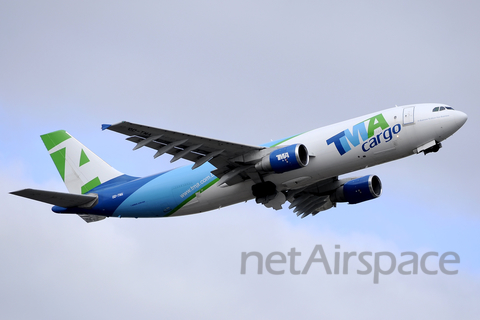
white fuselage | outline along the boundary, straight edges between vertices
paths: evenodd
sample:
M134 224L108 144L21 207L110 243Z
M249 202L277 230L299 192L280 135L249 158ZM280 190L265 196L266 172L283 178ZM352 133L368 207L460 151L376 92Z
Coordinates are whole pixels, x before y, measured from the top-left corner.
M276 185L278 191L301 188L319 181L401 158L417 153L418 149L433 142L441 142L458 130L465 122L467 118L464 113L454 110L446 110L439 112L433 112L434 108L441 104L418 104L409 106L395 107L306 132L284 142L284 146L300 143L306 146L310 154L310 163L305 167L280 174L271 174L264 177L265 181L271 181ZM254 198L251 189L253 183L250 179L246 181L230 186L219 186L218 182L203 192L198 194L195 198L172 215L174 216L202 212L246 201ZM337 146L342 144L337 140L328 144L327 140L347 130L352 136L343 140L343 155ZM369 135L367 139L365 133L363 126ZM383 119L388 126L382 124Z

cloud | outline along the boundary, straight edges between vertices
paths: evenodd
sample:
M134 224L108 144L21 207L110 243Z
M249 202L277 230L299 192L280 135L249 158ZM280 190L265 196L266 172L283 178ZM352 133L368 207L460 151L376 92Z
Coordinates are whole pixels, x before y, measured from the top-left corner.
M355 274L359 264L352 264L348 275L327 275L320 264L313 264L308 274L296 276L289 273L288 265L284 265L286 273L280 276L271 275L264 269L262 276L255 273L256 267L250 261L245 275L240 274L241 252L259 251L265 257L272 251L289 252L292 246L303 255L297 259L297 269L302 269L315 245L321 244L333 265L336 243L341 245L341 251L391 251L400 257L396 244L372 234L360 232L344 235L326 226L321 227L322 219L303 219L303 223L292 226L284 211L277 212L247 203L198 215L165 219L109 219L89 225L76 216L59 216L50 211L47 205L7 195L3 201L0 249L3 258L0 270L2 317L13 319L36 317L82 319L89 317L111 317L126 319L136 315L143 318L168 317L224 318L309 317L314 314L318 316L344 318L361 317L370 318L383 313L394 319L428 314L445 320L460 313L465 319L480 310L475 307L480 278L459 268L461 272L456 276L436 275L400 276L397 271L388 276L382 276L378 285L373 284L373 275L363 276ZM4 182L0 191L4 195L12 188L30 181L20 181L16 179L17 174L2 169L1 175Z

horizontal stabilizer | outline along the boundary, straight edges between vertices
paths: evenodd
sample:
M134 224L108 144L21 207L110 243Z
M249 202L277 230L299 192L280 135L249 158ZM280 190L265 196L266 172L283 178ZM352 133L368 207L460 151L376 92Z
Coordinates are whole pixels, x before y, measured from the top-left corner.
M98 196L94 195L86 195L65 193L32 189L23 189L15 192L11 192L11 194L47 203L58 206L66 208L75 207L81 207L90 208L96 204Z

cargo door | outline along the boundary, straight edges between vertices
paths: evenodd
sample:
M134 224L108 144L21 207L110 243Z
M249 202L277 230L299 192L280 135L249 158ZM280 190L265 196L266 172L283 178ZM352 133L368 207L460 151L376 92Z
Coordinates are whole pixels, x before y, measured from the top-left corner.
M408 107L404 108L403 123L405 125L409 125L414 124L414 111L415 107L413 105L412 107Z

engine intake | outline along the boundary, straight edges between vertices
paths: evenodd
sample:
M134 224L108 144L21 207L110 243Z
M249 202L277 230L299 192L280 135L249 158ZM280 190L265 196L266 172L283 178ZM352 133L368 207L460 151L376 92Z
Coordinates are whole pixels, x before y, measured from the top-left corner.
M370 200L376 198L380 196L382 191L382 187L381 182L379 177L375 175L368 175L363 177L349 181L335 191L333 201L340 202L347 202L350 204L354 204Z
M274 150L268 155L263 157L255 166L258 171L281 173L301 168L307 166L309 162L309 154L307 148L302 144L295 144L289 146Z

